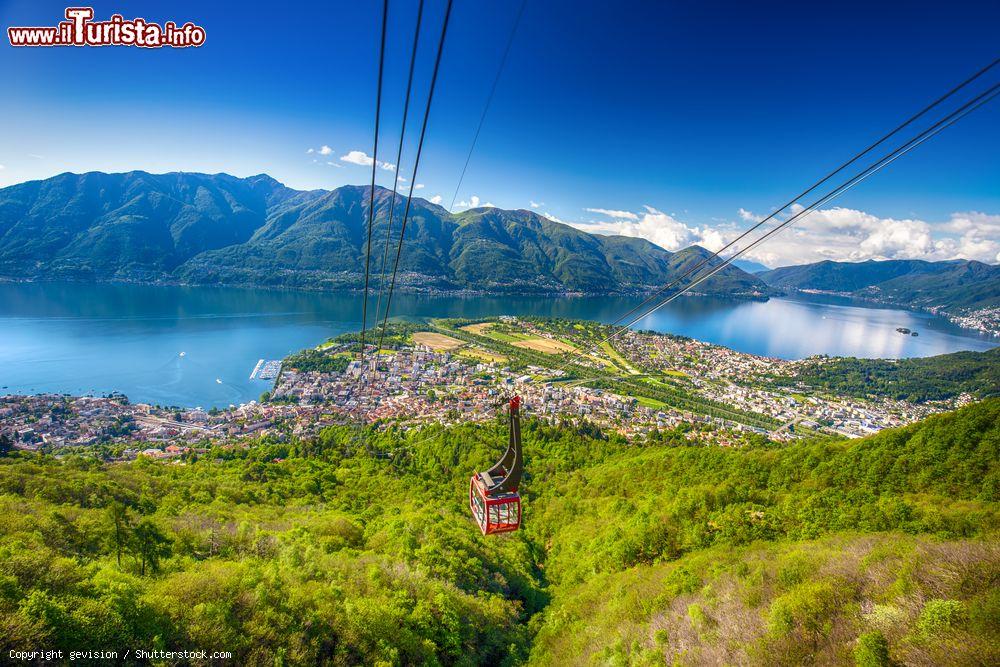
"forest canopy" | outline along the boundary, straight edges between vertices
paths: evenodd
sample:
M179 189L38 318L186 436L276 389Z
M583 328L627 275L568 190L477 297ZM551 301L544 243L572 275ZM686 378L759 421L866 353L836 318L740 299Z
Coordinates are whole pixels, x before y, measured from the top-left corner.
M990 400L857 441L819 441L728 448L700 445L696 432L662 431L640 446L590 427L526 421L525 531L497 539L482 538L466 511L468 477L496 457L505 438L500 422L410 433L390 430L370 435L371 450L350 447L350 432L332 428L315 440L276 442L265 440L188 456L178 465L148 460L108 464L86 456L57 457L13 452L0 459L0 649L148 646L233 651L237 664L565 664L566 660L630 663L769 662L776 654L788 663L856 661L860 664L997 662L1000 658L999 632L1000 398Z

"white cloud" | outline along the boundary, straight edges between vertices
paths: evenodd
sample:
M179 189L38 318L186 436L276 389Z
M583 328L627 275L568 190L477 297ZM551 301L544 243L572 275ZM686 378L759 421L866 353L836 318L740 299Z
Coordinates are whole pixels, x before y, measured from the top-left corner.
M307 154L311 154L315 152L315 149L311 148L308 148L306 152Z
M532 200L529 200L531 209L532 208L538 208L543 205L544 205L544 202L536 202Z
M332 148L327 145L323 145L319 150L320 155L329 155L333 152Z
M0 171L6 169L5 165L0 164Z
M362 151L353 150L339 158L342 161L363 166L371 166L374 159Z
M343 165L331 161L327 161L326 164L333 167L339 168L343 168Z
M638 220L638 215L629 211L605 209L601 208L585 208L586 212L596 213L617 219Z
M415 183L414 185L414 189L417 190L423 189L426 186L423 184L419 183Z
M28 154L28 157L35 159L39 159L40 160L45 159L44 156L39 155L35 154Z
M928 224L915 220L889 220L882 221L878 228L872 229L861 242L855 254L863 257L892 258L918 258L927 256L935 250Z
M443 200L442 196L440 195L436 195L432 197L431 197L429 201L435 204L436 204L440 205Z
M977 212L960 212L952 214L950 220L943 227L954 232L965 234L969 232L1000 237L1000 215L993 215Z
M466 208L476 208L480 206L480 198L476 195L472 195L467 202L464 200L457 203L457 207Z
M963 257L972 258L991 263L1000 262L1000 215L993 215L977 212L961 212L952 214L950 220L942 227L947 230L961 235L957 242L956 254Z
M772 266L806 263L830 259L840 261L854 261L894 259L922 259L932 261L956 259L970 259L993 263L1000 262L1000 216L981 213L953 213L947 222L935 223L917 219L882 218L868 212L841 207L810 212L745 255ZM793 215L804 210L799 204L792 207Z
M482 205L485 207L490 208L494 208L495 206L494 204L490 202L487 202Z
M567 223L584 231L609 235L619 235L644 238L668 250L673 251L696 244L701 245L711 250L716 250L725 244L726 234L732 234L732 229L690 226L665 213L650 206L645 206L646 211L642 216L632 213L630 219L617 219L610 221L595 221L587 223ZM622 211L606 211L602 209L586 209L603 215L616 214L612 217L621 218Z
M971 259L992 263L1000 263L1000 216L978 212L953 213L945 222L930 222L918 219L883 218L868 212L841 207L811 211L748 252L744 256L771 266L809 263L823 260L852 261L895 259L924 259L932 261L955 259ZM588 232L644 238L668 250L674 251L695 244L714 251L722 248L739 235L742 228L738 222L724 221L701 225L690 223L646 205L644 214L597 208L585 209L613 219L566 223ZM760 234L805 209L796 203L786 215L763 227ZM737 213L742 222L759 222L766 217L741 208ZM748 244L749 240L739 243L723 255L727 256Z
M341 161L362 166L372 166L374 159L363 151L353 150L339 158ZM395 171L396 165L379 161L378 166L382 169L389 171Z
M563 224L571 224L573 223L568 223L561 219L550 213L546 212L542 214L546 218L555 222ZM576 226L578 225L573 225Z

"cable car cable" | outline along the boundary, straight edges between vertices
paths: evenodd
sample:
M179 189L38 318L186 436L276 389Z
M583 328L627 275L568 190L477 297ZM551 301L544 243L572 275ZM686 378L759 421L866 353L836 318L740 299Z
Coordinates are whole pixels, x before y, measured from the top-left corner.
M807 215L820 206L839 196L898 159L932 137L988 103L1000 93L1000 84L996 84L952 112L899 147L891 151L848 180L768 232L709 272L667 299L653 307L592 347L591 351L620 335L634 324L682 295L687 291L716 274L748 250L760 244L798 219ZM411 449L437 437L444 435L444 430L397 449ZM561 367L565 368L572 359ZM575 356L584 355L582 351Z
M953 124L963 117L983 106L1000 94L1000 84L996 84L973 102L978 102L973 106L965 109L953 117L948 118L946 123L934 129L903 149L869 171L858 177L848 185L785 221L727 259L708 273L659 304L650 309L635 319L632 325L717 273L729 265L740 256L791 224L800 217L811 212L818 206L831 200L864 180L930 138Z
M497 71L495 76L469 150L462 169L454 195L448 210L452 212L469 165L473 153L475 148L503 72L518 28L526 5L528 0L522 0L512 27Z
M377 85L372 172L369 209L368 215L365 272L362 308L362 324L360 336L360 357L361 373L360 377L363 382L364 374L365 334L367 323L367 310L370 270L371 244L374 215L374 203L376 172L378 163L378 146L384 65L388 10L389 6L389 0L383 0L383 5Z
M522 0L510 31L498 69L495 76L468 153L449 210L453 207L483 126L503 72L526 5L528 0ZM375 359L382 349L389 311L389 303L394 286L406 221L405 213L397 255L394 265L393 276L387 300L386 308L379 334L379 340ZM417 26L412 53L406 99L404 106L403 129L401 136L399 149L402 149L402 136L405 132L406 118L406 110L408 106L418 39L423 0L421 0L418 10ZM389 221L386 234L386 243L383 256L379 295L376 308L376 319L380 315L386 263L388 253L391 224L394 206L390 206ZM451 6L449 0L436 64L434 75L436 79L437 70ZM400 160L397 155L397 177L394 183L392 202L395 201ZM416 176L416 167L411 182L410 194L411 198ZM429 114L430 99L428 99L428 110ZM433 96L433 79L431 93Z
M920 118L1000 63L1000 58L997 58L932 102L900 124L879 139L827 174L807 189L800 193L759 221L721 248L702 260L666 285L656 290L645 299L610 324L615 325L651 303L661 294L679 283L692 273L697 271L754 231L830 179Z
M399 143L397 152L396 167L390 204L380 273L379 290L375 312L375 321L377 326L382 303L391 238L392 223L399 182L399 174L401 170L401 158L406 131L415 65L417 55L424 3L424 0L419 0L405 96L404 101Z
M582 351L575 354L556 370L563 370L576 358L594 350L604 343L613 340L635 324L725 268L743 254L822 205L842 194L936 134L953 124L966 115L985 105L1000 93L1000 84L996 84L988 89L931 126L906 143L887 154L827 195L814 202L727 259L715 267L711 267L710 272L696 279L663 301L655 305L614 332L600 341L588 351Z
M389 249L391 245L391 233L395 203L397 198L401 161L412 90L412 86L418 49L424 4L424 0L419 0L404 101L399 142L397 150L396 166L390 203L380 273L378 297L376 302L374 330L378 328L379 317L382 299L385 292L386 270L388 262ZM366 403L371 394L371 382L362 383L358 393L365 399L362 403ZM379 344L374 358L376 365L381 346ZM359 434L363 420L359 420Z
M405 205L389 289L386 298L385 311L376 354L382 350L389 313L399 265L404 238L413 196L414 185L416 180L424 141L441 62L452 8L453 0L447 0L445 12L440 36L425 110L422 122L413 169L411 176L409 191Z
M418 171L421 155L441 62L448 27L453 4L453 0L447 0L434 66L430 83L426 107L424 113L410 182L410 186L403 215L399 239L391 278L386 296L385 314L382 323L374 358L377 364L378 357L384 345L384 339L401 253L413 195L414 186Z
M787 220L765 234L710 271L668 298L650 309L592 347L588 352L617 337L637 322L682 295L688 290L719 272L744 253L811 212L816 208L828 202L844 193L964 117L988 103L1000 93L1000 84L996 84L935 123L916 136L877 160L859 173ZM398 449L410 449L445 434L441 431ZM571 358L560 368L564 368L573 360ZM573 356L581 356L587 352L580 352Z

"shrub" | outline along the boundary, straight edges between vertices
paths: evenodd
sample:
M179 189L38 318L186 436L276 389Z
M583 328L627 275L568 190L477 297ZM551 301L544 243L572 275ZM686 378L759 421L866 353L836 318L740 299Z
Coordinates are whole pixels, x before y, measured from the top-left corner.
M889 654L889 645L887 640L881 632L873 631L862 634L858 639L853 652L853 656L857 667L887 667L891 664Z
M917 621L917 628L920 635L925 639L932 639L941 633L946 632L962 623L967 616L965 605L960 601L954 600L932 599L925 604Z
M769 618L769 627L772 633L779 636L788 634L795 630L801 631L816 640L827 632L830 618L837 608L834 584L828 581L821 581L801 584L775 600L771 607Z

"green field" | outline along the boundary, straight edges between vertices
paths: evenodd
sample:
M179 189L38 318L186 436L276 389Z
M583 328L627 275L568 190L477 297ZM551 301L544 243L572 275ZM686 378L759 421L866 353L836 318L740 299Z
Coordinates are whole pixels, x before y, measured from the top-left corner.
M632 374L637 374L639 373L618 351L614 349L610 342L605 341L601 343L600 348L614 363L618 368Z
M667 403L642 396L633 396L640 405L658 410L668 407Z

